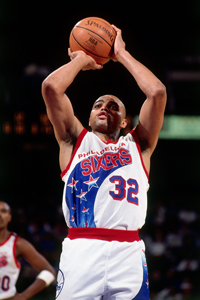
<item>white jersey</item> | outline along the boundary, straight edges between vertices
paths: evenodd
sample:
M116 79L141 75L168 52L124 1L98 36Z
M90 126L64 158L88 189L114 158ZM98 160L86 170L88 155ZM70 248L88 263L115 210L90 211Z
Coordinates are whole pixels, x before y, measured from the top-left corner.
M15 251L17 239L18 237L15 233L11 232L8 238L2 243L0 243L0 299L4 299L9 298L15 295L16 291L16 289L15 285L19 275L21 265L17 262L17 259L15 255Z
M61 176L65 184L63 195L63 212L67 225L74 228L81 227L93 227L113 229L132 230L137 230L143 226L145 222L147 206L147 192L149 187L148 180L148 175L143 162L139 143L136 131L133 130L125 136L121 136L115 143L103 141L93 133L83 129L78 139L71 159L65 171L62 172Z

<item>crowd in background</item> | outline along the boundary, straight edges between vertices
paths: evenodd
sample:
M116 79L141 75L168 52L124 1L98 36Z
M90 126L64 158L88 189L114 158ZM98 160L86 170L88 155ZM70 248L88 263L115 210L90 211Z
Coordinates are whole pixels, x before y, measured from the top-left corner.
M198 293L199 287L199 277L200 273L199 262L200 239L199 230L199 221L198 214L193 210L191 210L189 205L183 204L180 209L175 202L166 206L158 204L154 211L150 209L145 227L142 231L142 238L144 239L146 246L146 252L149 269L149 278L151 295L151 299L160 300L172 300L191 299L192 295Z

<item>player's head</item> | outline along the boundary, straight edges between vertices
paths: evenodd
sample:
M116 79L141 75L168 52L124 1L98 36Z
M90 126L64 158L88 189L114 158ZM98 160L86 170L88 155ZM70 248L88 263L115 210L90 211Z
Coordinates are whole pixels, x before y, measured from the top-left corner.
M126 118L125 120L126 114L126 110L124 105L120 99L115 96L111 95L105 95L100 97L95 101L90 114L89 124L91 127L93 131L98 131L104 133L113 133L117 131L121 131L119 130L126 127L127 123Z
M8 223L10 222L12 217L11 213L11 209L9 205L7 205L9 204L3 201L0 201L0 229L5 228L7 228Z

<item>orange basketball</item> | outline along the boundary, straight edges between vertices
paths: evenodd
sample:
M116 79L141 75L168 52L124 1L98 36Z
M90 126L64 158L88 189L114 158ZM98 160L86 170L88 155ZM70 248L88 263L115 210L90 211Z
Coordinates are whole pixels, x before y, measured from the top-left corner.
M70 34L69 41L70 48L73 53L73 51L82 50L87 54L94 58L97 63L102 65L108 62L112 56L113 50L113 45L116 37L116 33L114 29L109 22L101 18L95 17L90 17L83 19L76 24L73 28Z

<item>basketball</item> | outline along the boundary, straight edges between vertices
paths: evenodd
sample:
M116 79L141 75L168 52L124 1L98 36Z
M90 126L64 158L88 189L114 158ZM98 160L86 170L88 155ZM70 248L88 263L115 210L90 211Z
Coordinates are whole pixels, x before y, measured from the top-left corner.
M97 63L102 65L108 62L112 56L113 50L113 45L116 37L116 33L114 29L109 22L101 18L95 17L90 17L83 19L76 24L73 28L70 34L69 41L69 45L72 52L74 51L81 50L87 54L94 58Z

